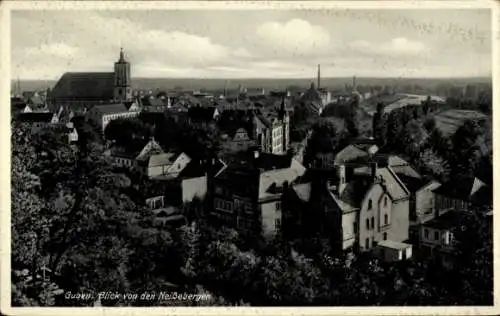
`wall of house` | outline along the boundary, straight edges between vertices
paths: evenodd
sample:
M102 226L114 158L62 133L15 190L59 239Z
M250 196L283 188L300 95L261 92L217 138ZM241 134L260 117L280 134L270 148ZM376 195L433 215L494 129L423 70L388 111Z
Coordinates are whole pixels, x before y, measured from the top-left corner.
M377 234L378 229L375 223L378 222L378 202L380 198L384 193L382 188L379 184L375 184L369 189L362 202L361 207L359 218L359 239L360 249L364 250L368 250L373 247L373 243ZM371 208L369 207L371 200ZM373 220L373 226L371 225Z
M377 230L375 237L375 241L380 242L378 241L384 240L384 233L387 233L387 239L389 239L389 232L391 225L392 218L391 214L392 206L392 201L390 197L387 193L383 192L380 197L378 201L378 214L375 219L376 221L375 225ZM385 221L387 215L387 224Z
M435 206L437 213L437 215L440 215L446 212L451 210L462 211L467 211L468 207L468 203L465 201L437 194L435 194Z
M158 166L148 167L148 177L155 177L159 176L166 175L169 169L170 165L162 165Z
M437 229L429 227L423 225L420 230L420 239L422 243L428 246L435 247L439 246L445 249L451 249L453 246L453 234L449 230L445 229Z
M432 191L438 188L441 184L435 182L420 190L415 193L415 205L416 221L419 223L423 223L435 217L435 196Z
M393 202L392 206L391 217L391 224L390 228L388 232L388 239L391 240L401 242L408 240L409 236L409 197L408 199L400 200Z
M279 201L274 201L263 203L261 204L261 208L262 232L265 238L271 238L275 237L278 232L281 225L282 216L281 209L281 200Z
M353 247L356 241L356 236L359 231L359 224L357 221L357 213L356 211L347 213L342 214L342 220L343 242L343 250Z
M182 200L184 203L193 201L192 200L196 197L200 198L204 198L207 192L207 179L206 175L201 177L193 178L183 180L181 184L182 192Z

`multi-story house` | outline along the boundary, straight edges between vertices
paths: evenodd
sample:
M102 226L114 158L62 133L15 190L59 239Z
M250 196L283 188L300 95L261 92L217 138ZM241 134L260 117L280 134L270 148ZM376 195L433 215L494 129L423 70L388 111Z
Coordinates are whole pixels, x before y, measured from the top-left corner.
M163 153L163 150L159 144L152 138L147 144L139 146L131 146L131 148L126 148L117 146L113 146L105 151L104 155L110 158L114 166L140 172L146 174L149 162L150 157L154 155Z
M281 210L282 206L282 195L285 188L290 185L305 173L306 169L299 163L289 156L283 156L254 152L255 156L247 161L239 163L229 164L216 174L209 177L208 186L210 192L209 197L213 207L210 211L211 217L218 220L224 224L234 227L244 234L261 234L267 238L274 238L280 231L282 216Z
M319 231L324 237L329 237L334 247L338 250L346 250L354 247L363 250L371 250L381 241L389 240L398 243L403 243L408 240L410 199L410 192L394 171L389 166L379 167L376 162L372 160L366 169L350 170L352 166L341 164L337 165L335 180L315 180L320 184L310 183L293 186L291 195L287 195L286 210L287 214L291 213L292 221L297 222L306 227L303 231ZM302 211L296 208L302 204ZM313 220L309 219L312 214Z
M258 110L254 111L253 120L253 126L252 137L255 141L261 152L273 154L283 154L287 152L290 144L290 120L288 112L285 107L285 99L283 98L277 115L270 113L264 113Z

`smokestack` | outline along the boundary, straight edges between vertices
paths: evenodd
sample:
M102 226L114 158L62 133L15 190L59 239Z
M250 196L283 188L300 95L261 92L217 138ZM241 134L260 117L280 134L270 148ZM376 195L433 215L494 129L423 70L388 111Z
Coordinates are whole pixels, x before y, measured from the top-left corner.
M320 64L318 64L317 75L317 89L320 89L321 72L320 71Z
M353 86L353 90L356 90L356 76L353 76L353 80L352 84Z

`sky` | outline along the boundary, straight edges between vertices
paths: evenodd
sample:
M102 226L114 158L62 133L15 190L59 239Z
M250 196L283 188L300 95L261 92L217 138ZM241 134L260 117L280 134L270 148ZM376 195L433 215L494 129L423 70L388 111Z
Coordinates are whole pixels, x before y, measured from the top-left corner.
M359 10L326 10L141 10L89 10L83 11L61 10L11 11L11 78L50 80L57 79L66 71L112 71L122 46L131 65L132 77L157 78L311 78L316 76L317 65L321 64L322 77L349 77L355 75L359 77L466 77L491 76L491 17L488 9L453 9Z

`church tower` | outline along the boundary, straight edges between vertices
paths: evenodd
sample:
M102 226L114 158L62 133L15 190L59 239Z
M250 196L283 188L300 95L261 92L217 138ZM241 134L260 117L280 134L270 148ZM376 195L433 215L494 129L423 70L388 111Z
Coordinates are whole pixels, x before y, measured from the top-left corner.
M114 87L114 97L115 101L121 102L130 101L132 100L131 81L130 72L130 64L125 60L124 55L123 49L120 49L120 55L119 60L115 63L114 68L114 80L115 78Z

